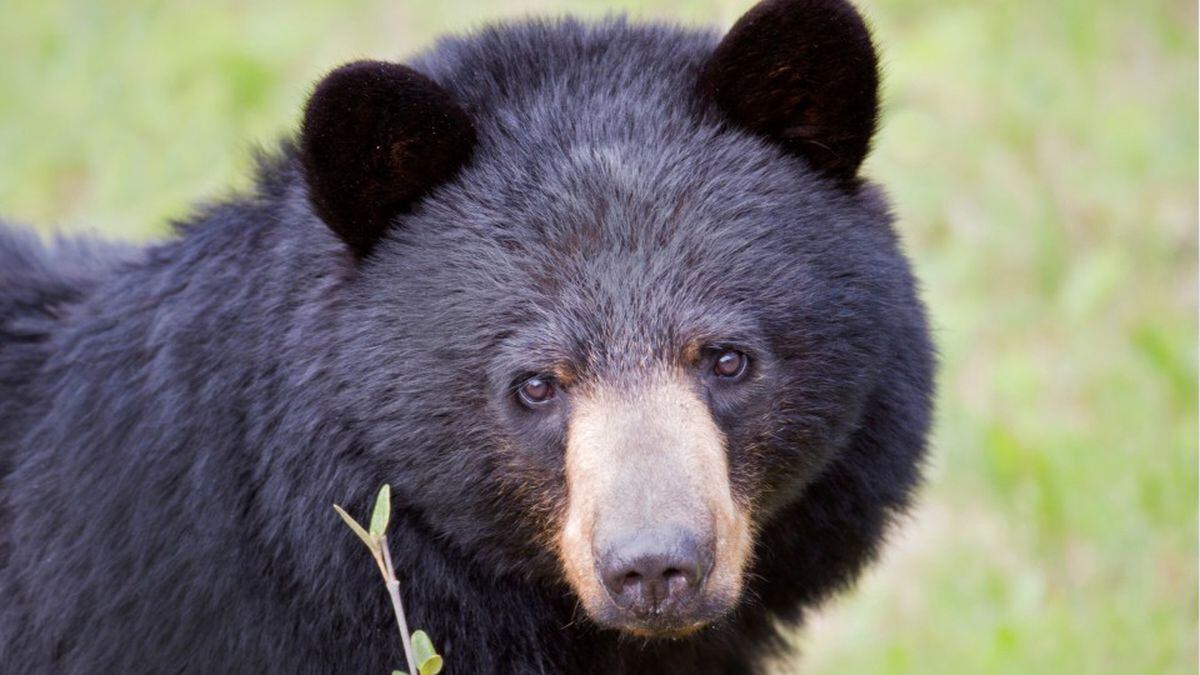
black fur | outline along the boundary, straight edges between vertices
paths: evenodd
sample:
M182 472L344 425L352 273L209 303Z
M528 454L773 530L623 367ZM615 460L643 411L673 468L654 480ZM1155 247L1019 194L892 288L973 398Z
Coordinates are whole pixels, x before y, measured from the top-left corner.
M917 486L929 419L932 360L923 311L883 199L870 184L849 186L736 124L697 85L718 41L716 35L613 21L592 26L566 21L508 26L445 41L413 63L469 114L476 138L469 161L424 194L378 236L332 186L323 208L302 154L288 144L262 164L253 192L196 213L173 240L143 250L83 255L83 244L44 252L23 235L0 229L0 662L10 672L385 672L404 663L384 589L366 552L330 509L335 501L363 516L381 482L394 485L393 550L412 626L427 629L456 673L734 673L759 668L806 609L851 583ZM755 351L757 368L735 410L720 410L735 489L754 500L760 532L745 598L733 615L686 640L645 642L598 629L579 611L544 534L562 500L562 430L538 426L511 404L512 377L566 358L583 378L636 381L647 368L676 359L681 343L694 338L735 341ZM345 255L345 241L372 254L357 261ZM320 134L310 110L305 139Z
M448 93L424 76L402 65L371 61L361 61L341 66L321 81L308 101L301 133L301 157L314 209L359 257L366 255L396 216L404 212L429 191L450 178L468 158L476 137L470 120Z
M852 178L867 154L877 119L878 65L869 32L855 9L843 0L766 0L747 12L727 34L704 69L701 86L735 122L778 142L787 150L808 159L817 170L842 178Z

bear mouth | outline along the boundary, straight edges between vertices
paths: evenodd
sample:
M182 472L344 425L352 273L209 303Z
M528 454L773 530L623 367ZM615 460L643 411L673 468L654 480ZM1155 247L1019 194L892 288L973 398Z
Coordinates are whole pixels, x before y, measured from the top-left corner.
M593 621L605 628L618 631L633 637L656 640L672 640L685 639L718 623L731 613L734 603L725 598L706 594L687 607L665 607L658 611L640 613L624 610L611 601L594 613L589 612Z

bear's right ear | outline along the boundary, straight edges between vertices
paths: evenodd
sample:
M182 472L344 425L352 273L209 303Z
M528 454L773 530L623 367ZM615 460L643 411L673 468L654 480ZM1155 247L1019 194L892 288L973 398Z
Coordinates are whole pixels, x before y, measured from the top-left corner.
M360 61L341 66L323 79L316 87L307 104L301 133L300 156L311 202L318 216L341 238L359 259L367 255L394 219L437 186L451 178L468 159L477 139L471 121L450 93L425 76L402 65L373 61Z
M702 71L699 84L702 90L734 123L772 141L790 153L804 158L825 176L852 181L866 155L875 130L878 104L878 64L870 34L860 15L848 0L763 0L740 19L719 44Z

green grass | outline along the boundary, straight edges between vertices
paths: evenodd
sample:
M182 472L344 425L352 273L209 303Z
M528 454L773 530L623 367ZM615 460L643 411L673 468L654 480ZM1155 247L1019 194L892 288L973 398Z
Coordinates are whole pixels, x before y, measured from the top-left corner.
M942 355L941 388L931 479L920 510L857 591L828 606L799 640L807 673L1193 673L1197 667L1197 268L1197 48L1195 4L1179 1L935 2L931 0L880 0L864 3L886 57L886 118L868 172L887 185L895 200L900 227L925 286ZM157 236L197 198L212 198L246 182L251 148L293 128L308 85L326 69L351 57L403 57L441 33L524 12L559 13L566 3L473 0L424 6L379 0L262 5L223 0L205 3L7 1L0 16L0 213L41 226L140 238ZM643 16L728 25L748 3L687 0L645 4L590 0L571 7L590 16L618 8Z

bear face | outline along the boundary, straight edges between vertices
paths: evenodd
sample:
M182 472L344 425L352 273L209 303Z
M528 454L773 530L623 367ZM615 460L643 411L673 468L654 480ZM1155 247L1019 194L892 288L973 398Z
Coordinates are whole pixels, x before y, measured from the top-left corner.
M630 26L536 25L447 41L411 68L368 61L343 67L320 83L308 106L301 143L309 200L354 256L356 342L344 348L369 355L345 382L381 472L436 532L491 569L514 571L548 584L566 582L594 622L639 635L681 635L722 617L741 603L761 532L780 511L794 505L861 427L868 401L897 359L927 360L927 344L899 345L896 337L924 331L919 309L911 309L911 282L881 199L855 175L874 131L877 76L869 35L855 12L844 2L763 2L721 39ZM430 491L428 475L448 479Z

